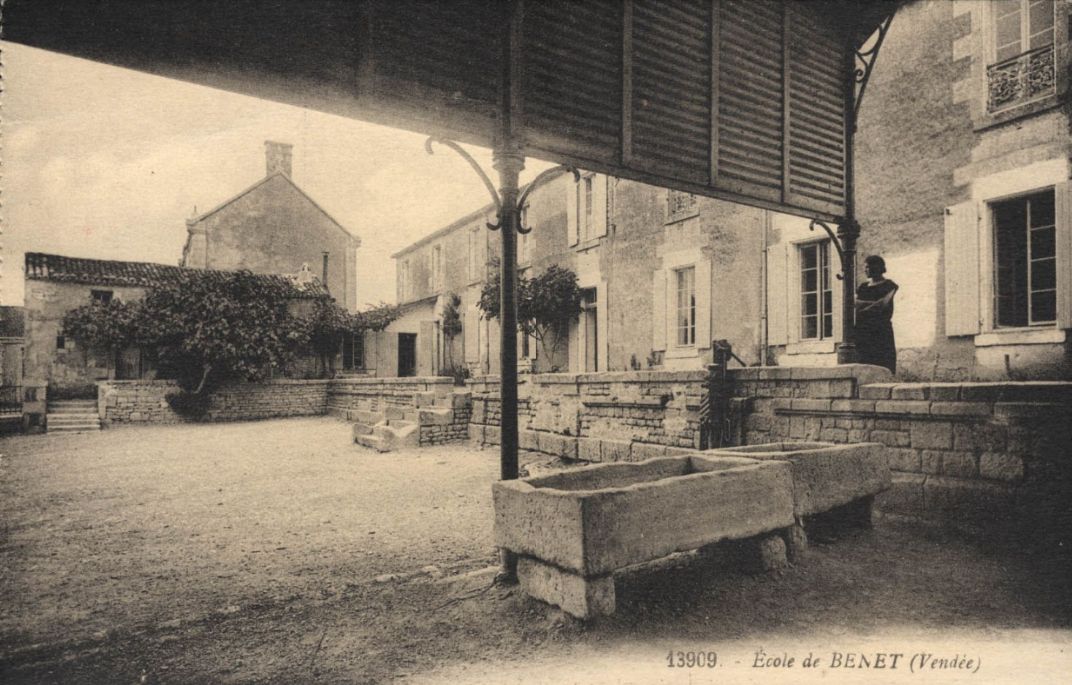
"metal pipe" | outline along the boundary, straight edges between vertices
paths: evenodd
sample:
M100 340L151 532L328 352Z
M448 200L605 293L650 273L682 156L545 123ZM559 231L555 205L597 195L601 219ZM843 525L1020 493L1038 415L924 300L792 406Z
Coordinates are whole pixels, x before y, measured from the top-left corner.
M843 281L842 318L842 341L837 350L837 360L839 364L855 363L857 359L855 340L855 263L856 245L860 230L855 214L854 142L856 123L854 102L856 95L855 47L849 42L845 47L843 72L844 84L845 176L845 215L838 226L837 236L841 249Z

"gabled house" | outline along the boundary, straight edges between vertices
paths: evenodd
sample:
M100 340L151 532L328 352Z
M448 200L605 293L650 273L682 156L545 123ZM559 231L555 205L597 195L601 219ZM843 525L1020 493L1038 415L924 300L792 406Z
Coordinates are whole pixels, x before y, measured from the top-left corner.
M23 362L25 378L48 383L50 397L96 395L92 386L99 379L135 379L153 375L151 364L136 347L114 356L83 348L65 335L62 326L65 313L82 305L116 300L131 301L141 299L150 288L168 283L180 282L190 278L218 279L226 275L225 271L196 269L154 263L88 259L41 253L27 253L25 257L25 345ZM329 297L328 292L315 277L291 277L276 274L256 276L291 289L294 309L305 311L315 300Z
M266 140L266 175L252 185L208 211L187 220L187 237L180 264L190 268L233 270L245 269L259 274L285 274L298 272L304 264L318 277L338 303L352 313L358 308L356 252L362 241L331 216L294 181L292 173L292 145Z

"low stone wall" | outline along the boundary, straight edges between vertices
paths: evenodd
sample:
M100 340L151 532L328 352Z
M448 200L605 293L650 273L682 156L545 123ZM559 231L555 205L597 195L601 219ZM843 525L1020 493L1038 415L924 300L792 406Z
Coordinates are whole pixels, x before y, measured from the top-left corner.
M383 412L390 407L410 410L419 405L418 395L422 393L434 392L436 397L448 397L453 389L453 380L449 377L409 377L391 378L369 377L335 378L329 381L327 406L330 413L345 417L347 411L358 410Z
M894 473L893 487L878 500L884 512L947 522L990 525L1014 519L1028 528L1052 529L1056 518L1067 517L1064 504L1072 493L1072 382L945 383L892 383L873 367L844 366L825 369L750 368L733 371L735 395L749 399L752 408L742 423L745 444L792 440L821 440L839 443L877 442L885 445L888 462Z
M699 446L699 412L706 376L705 371L640 371L636 372L587 374L540 374L521 379L519 383L519 442L522 449L573 459L592 461L635 461L667 454L668 449L694 448ZM487 445L499 444L501 411L498 377L488 376L469 380L467 385L472 395L472 414L469 430L470 439L476 444Z
M328 380L296 380L284 379L255 383L237 383L220 387L212 393L208 410L202 421L229 421L316 415L327 413ZM174 381L127 380L98 382L98 406L102 425L160 423L177 423L187 421L171 409L165 396L180 389Z
M424 412L418 412L420 434L418 443L422 446L462 442L467 441L469 436L469 426L471 414L471 402L468 393L456 392L451 394L452 412L441 422L437 415L433 420Z

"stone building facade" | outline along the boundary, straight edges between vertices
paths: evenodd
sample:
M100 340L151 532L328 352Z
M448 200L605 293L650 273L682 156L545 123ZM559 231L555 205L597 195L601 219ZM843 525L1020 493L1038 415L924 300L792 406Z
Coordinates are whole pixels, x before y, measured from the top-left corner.
M335 300L351 312L358 308L356 252L361 241L332 217L294 182L292 175L292 145L266 141L266 176L251 186L214 208L186 221L188 234L181 261L182 266L205 269L235 270L244 269L261 274L295 274L305 265L324 283Z
M96 397L95 382L102 380L127 380L154 376L154 370L150 362L134 347L117 355L85 348L63 333L63 319L68 311L93 302L132 301L141 299L151 287L196 275L205 278L219 278L221 272L150 263L75 258L42 253L27 253L25 259L25 322L23 370L26 379L47 383L51 398L72 395ZM294 292L293 308L301 312L316 299L328 297L326 290L314 279L304 284L294 283L282 275L262 275L259 277L290 284Z
M1072 327L1072 204L1069 187L1072 140L1067 94L1069 67L1069 1L1017 0L998 2L926 0L907 3L898 10L880 52L860 110L856 156L857 210L862 229L857 274L867 254L883 255L891 278L899 284L894 321L899 378L921 380L1068 379L1072 374L1068 329ZM824 236L809 231L805 220L775 216L769 240L770 337L780 364L834 364L834 345L839 341L840 283L832 288L833 337L813 327L802 333L803 267L817 265L822 273L837 274L836 258ZM790 322L785 329L773 323L780 319Z

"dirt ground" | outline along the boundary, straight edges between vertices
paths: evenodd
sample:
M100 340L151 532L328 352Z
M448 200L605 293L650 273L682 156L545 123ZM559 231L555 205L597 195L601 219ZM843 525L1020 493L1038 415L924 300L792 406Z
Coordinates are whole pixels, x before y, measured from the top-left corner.
M117 429L88 434L13 437L0 441L0 681L7 683L236 682L411 683L630 683L782 682L908 682L909 670L860 671L837 667L834 652L864 651L907 654L926 652L981 660L977 675L954 670L923 674L927 682L1056 682L1050 674L1072 670L1068 573L1037 558L965 540L951 533L890 521L811 548L804 562L777 575L749 576L715 559L684 555L671 564L637 570L617 580L618 612L612 617L584 626L510 588L492 587L490 484L498 474L497 453L458 446L379 455L351 444L347 424L326 418L229 424ZM679 651L717 655L716 667L667 667L667 655ZM797 658L794 667L755 668L756 650ZM799 662L811 652L827 660L825 667L801 671Z

